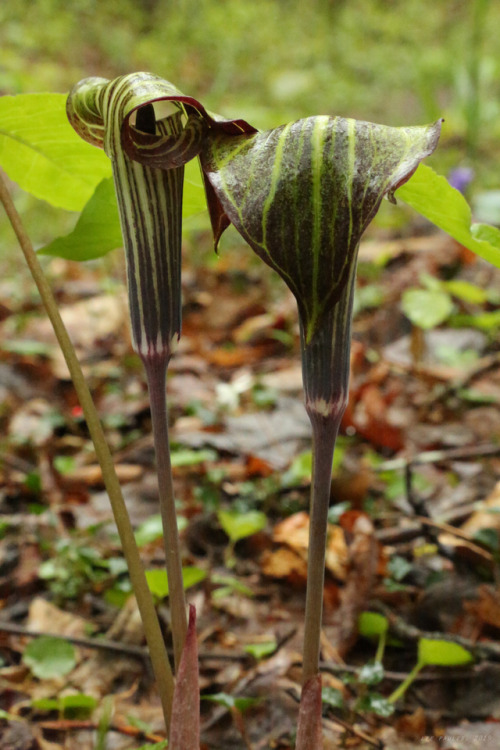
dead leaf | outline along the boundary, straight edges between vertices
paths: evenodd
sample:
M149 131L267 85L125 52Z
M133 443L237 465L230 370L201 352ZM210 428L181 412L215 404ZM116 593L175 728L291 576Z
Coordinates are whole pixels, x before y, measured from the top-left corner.
M262 554L260 562L262 573L269 577L288 580L294 584L305 584L307 577L307 562L292 550L283 547L275 551L267 551Z
M357 625L359 614L367 606L376 577L379 557L379 547L375 537L373 523L367 514L359 511L347 511L340 519L352 533L352 540L348 547L349 563L345 585L340 591L340 605L333 615L332 625L334 630L329 632L329 636L342 658L357 638Z
M302 560L307 560L309 541L309 515L305 512L299 512L289 517L275 526L273 534L274 541L285 545L297 554ZM339 526L328 524L328 536L326 552L326 569L330 571L337 580L345 580L348 560L348 552L344 534Z
M500 482L498 482L491 493L480 505L479 510L475 511L461 527L461 531L473 538L475 533L482 529L494 529L500 532Z
M478 599L470 601L464 601L464 607L465 611L475 616L482 623L500 629L500 596L499 591L494 589L486 584L481 584L477 590Z
M88 637L89 629L93 629L92 624L84 618L70 612L63 611L51 603L40 597L36 597L30 605L26 627L32 630L49 633L55 635L81 637Z
M98 465L90 465L78 467L68 472L61 476L61 482L62 486L67 486L73 484L81 484L94 487L103 486L102 468ZM129 464L116 464L115 468L117 476L121 484L137 481L141 478L144 472L144 467L139 465Z

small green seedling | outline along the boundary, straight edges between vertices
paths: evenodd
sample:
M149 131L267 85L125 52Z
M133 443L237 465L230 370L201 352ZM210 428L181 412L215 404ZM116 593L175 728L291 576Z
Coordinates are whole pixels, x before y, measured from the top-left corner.
M216 586L217 586L212 593L212 598L215 600L219 600L234 594L244 596L251 598L255 595L251 588L247 586L234 576L217 574L213 574L211 577L211 583Z
M390 703L396 703L404 694L413 682L420 671L426 666L435 666L450 667L463 666L469 664L474 660L472 654L460 645L450 641L442 639L434 639L420 638L418 642L418 656L416 664L407 677L388 699Z
M81 693L74 693L76 694L67 695L55 698L50 698L35 700L30 703L34 709L40 712L50 712L57 711L61 719L89 719L98 704L98 700L92 696Z
M161 600L169 596L170 591L169 586L167 571L163 569L146 570L146 578L151 592L157 600ZM201 582L207 577L207 572L195 566L184 566L182 569L182 576L183 586L185 590Z
M378 613L370 612L366 611L361 613L358 619L358 630L359 634L367 638L379 639L375 658L375 663L381 663L383 658L389 626L389 623L386 617Z
M246 644L243 648L244 651L254 657L258 661L266 658L274 653L277 647L276 640L273 640L250 644Z
M226 565L233 568L235 564L234 550L236 543L241 540L259 532L265 528L267 524L267 517L263 512L255 511L240 512L237 510L218 510L217 517L223 529L229 538L230 543L226 552Z
M402 697L423 667L428 666L459 666L471 663L473 658L469 651L460 645L445 639L436 639L420 638L418 642L418 654L417 663L403 683L396 689L388 699L382 699L392 705ZM383 678L382 660L389 629L389 621L384 615L367 611L360 614L358 621L358 631L360 635L372 639L378 639L378 645L374 663L366 665L361 669L358 675L358 681L368 684L375 684Z

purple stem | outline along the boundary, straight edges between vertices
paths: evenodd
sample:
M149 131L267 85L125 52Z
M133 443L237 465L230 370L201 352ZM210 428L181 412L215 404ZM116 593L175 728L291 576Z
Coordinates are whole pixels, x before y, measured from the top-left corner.
M168 353L157 353L143 358L147 377L150 397L152 425L156 454L160 510L162 520L171 613L175 666L177 671L185 642L187 630L187 614L182 575L182 566L175 503L170 455L166 395L166 371L169 357Z

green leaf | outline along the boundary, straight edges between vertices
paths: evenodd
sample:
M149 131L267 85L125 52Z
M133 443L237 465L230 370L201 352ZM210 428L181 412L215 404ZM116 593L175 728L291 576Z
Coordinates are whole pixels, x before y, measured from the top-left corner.
M64 475L71 473L75 469L76 461L74 456L69 456L61 455L59 456L55 456L53 460L53 465L59 474Z
M250 511L242 513L235 510L224 511L220 510L217 514L219 522L233 544L241 539L245 538L262 530L267 524L267 516L263 513L259 511Z
M34 675L41 679L50 679L64 676L73 670L76 664L75 648L70 643L60 638L49 636L42 636L28 644L23 654L22 660L31 670Z
M356 703L356 710L358 711L375 713L376 715L387 718L394 713L395 709L394 705L387 699L377 693L370 693L362 697L362 699Z
M378 637L386 633L389 627L389 623L386 617L378 613L365 611L361 613L358 619L358 630L361 635L368 638Z
M497 528L484 527L476 530L472 537L474 542L476 542L484 546L493 552L498 552L500 548L500 542Z
M109 177L100 182L84 208L73 231L67 235L56 239L37 251L42 254L78 261L86 261L98 258L117 248L121 247L123 243L113 178ZM183 209L183 219L206 210L205 194L198 167L194 162L190 162L185 169Z
M253 656L257 661L271 655L276 649L277 644L275 640L271 640L271 641L248 644L243 647L243 650Z
M98 704L97 699L89 695L80 693L76 693L55 699L42 699L32 701L32 705L36 710L46 712L56 711L61 712L66 716L83 718L89 717Z
M90 713L98 704L98 700L90 695L79 693L63 696L59 700L61 708L65 713L72 712L85 712Z
M158 743L148 743L139 747L138 750L166 750L168 747L168 742L167 740L163 740Z
M144 521L137 529L135 533L136 544L140 547L142 547L163 537L163 526L161 516L160 514L155 514ZM178 515L177 518L178 531L182 531L188 523L186 517Z
M201 696L202 700L207 700L218 704L230 710L235 709L241 712L243 712L249 708L257 704L260 700L259 698L234 697L229 694L222 692L214 694L206 695Z
M471 210L462 194L450 185L444 177L435 173L428 165L420 165L415 173L407 183L398 189L395 195L410 205L419 213L466 247L495 266L500 267L500 231L496 228L481 224L472 224Z
M23 356L49 356L53 353L53 349L51 345L45 342L27 339L19 339L21 340L2 341L0 345L1 350Z
M68 235L56 239L42 248L38 252L42 254L65 258L76 261L86 261L100 257L123 244L113 181L111 177L103 180L98 184L93 194L83 210L73 231Z
M160 599L167 597L169 593L168 579L166 570L160 569L146 570L146 577L151 593ZM204 580L207 575L206 571L194 566L187 566L182 569L183 586L185 590Z
M32 707L38 711L47 712L58 711L60 707L60 703L58 699L54 698L44 698L46 699L33 700L31 703Z
M135 537L138 547L142 547L163 537L163 528L161 514L155 514L144 521L137 529L135 533Z
M482 304L488 301L489 297L488 291L472 283L462 280L451 280L446 282L442 282L442 285L445 290L460 300L473 304Z
M474 327L486 331L492 331L500 326L500 310L495 310L474 315L454 315L451 322L457 327Z
M111 165L105 154L79 139L69 124L66 115L66 94L42 93L0 97L0 164L7 174L24 190L58 207L79 212L90 198L97 184L111 173Z
M460 645L450 641L438 639L434 639L420 638L418 642L418 660L419 664L431 666L458 666L468 664L472 662L473 658L472 654Z
M374 685L380 683L384 677L384 670L383 665L378 661L366 664L362 666L358 673L358 682L369 685Z
M394 580L399 582L403 580L411 571L413 566L403 557L399 555L394 555L389 559L387 567L391 575Z
M471 388L464 388L457 391L457 396L461 399L469 402L475 404L480 404L482 405L498 403L498 397L493 394L485 394L478 390Z
M183 207L183 217L184 219L207 211L206 195L198 159L194 159L186 163L184 170Z
M22 721L24 720L20 717L10 713L3 709L0 709L0 720L13 721Z
M252 598L254 594L253 590L233 576L222 575L218 574L213 574L211 577L211 583L222 587L217 589L212 592L212 596L216 599L220 599L232 594L238 594Z
M333 708L342 708L344 701L342 692L338 689L330 687L323 687L321 693L322 703L323 703Z
M281 483L283 487L293 486L301 483L305 480L310 482L312 469L312 451L308 450L296 456L287 470L283 474L281 478Z
M214 450L207 449L199 450L184 449L180 450L173 450L171 458L172 467L179 467L194 466L207 461L213 461L217 458L217 454Z
M312 473L312 451L308 450L303 452L296 457L281 477L281 484L285 487L297 485L305 481L310 482ZM344 442L341 435L337 441L332 466L332 475L341 467L345 454L346 442Z
M453 310L453 304L451 298L446 292L423 289L407 289L402 296L402 308L404 313L410 320L415 325L425 330L433 328L441 324L449 317Z

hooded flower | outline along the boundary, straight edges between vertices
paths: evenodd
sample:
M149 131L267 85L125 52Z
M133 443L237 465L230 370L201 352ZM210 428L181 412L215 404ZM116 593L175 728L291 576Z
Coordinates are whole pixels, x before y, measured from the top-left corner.
M376 213L384 196L394 201L394 191L412 175L421 160L436 148L442 121L426 127L395 128L338 117L316 116L264 132L230 137L223 132L205 139L201 153L202 168L210 188L209 199L216 242L227 223L231 222L260 257L280 274L296 297L301 327L304 383L308 410L326 417L331 409L344 408L347 396L352 302L358 249L361 236Z
M126 258L130 311L134 346L142 357L159 355L168 357L180 334L181 322L181 292L180 271L183 165L199 153L206 128L215 126L215 121L196 100L185 96L169 82L149 73L134 73L110 81L100 78L86 78L75 86L68 97L67 112L70 123L83 139L105 150L112 164ZM225 132L243 132L251 127L241 121L223 121L219 127ZM175 113L157 117L154 106L158 102L173 102ZM161 164L157 157L157 151L161 151ZM136 157L142 155L142 164Z

